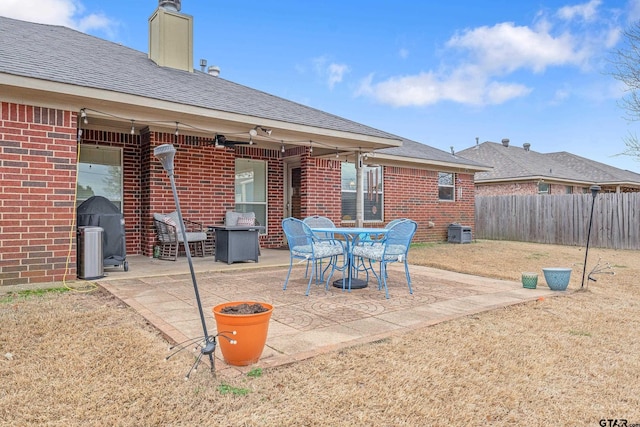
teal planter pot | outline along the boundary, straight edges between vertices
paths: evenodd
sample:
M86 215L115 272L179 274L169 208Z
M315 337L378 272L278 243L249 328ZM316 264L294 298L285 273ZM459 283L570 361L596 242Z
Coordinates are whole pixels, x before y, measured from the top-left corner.
M522 283L524 288L532 289L536 289L538 280L538 274L536 273L529 272L526 272L522 273Z
M570 281L570 277L572 270L571 268L543 268L543 273L547 284L551 290L562 291L566 290Z

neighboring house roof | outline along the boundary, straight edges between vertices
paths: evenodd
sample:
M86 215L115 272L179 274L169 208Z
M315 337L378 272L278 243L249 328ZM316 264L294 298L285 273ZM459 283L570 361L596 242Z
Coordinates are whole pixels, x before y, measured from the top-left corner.
M375 159L393 158L400 157L411 158L420 161L420 160L445 167L458 167L462 166L473 171L486 171L490 170L490 166L483 162L465 158L421 143L403 138L399 137L402 141L402 146L389 148L381 149L375 151Z
M527 180L532 179L543 179L551 181L560 181L586 185L595 183L609 185L630 185L635 187L640 186L640 174L614 167L565 152L549 153L541 153L520 147L491 142L485 142L456 153L461 157L490 165L494 169L475 173L475 183L483 183Z
M611 184L634 183L640 185L640 174L627 170L621 169L602 163L585 158L566 152L547 153L547 155L567 167L575 171L583 176L589 176L595 182L602 184Z

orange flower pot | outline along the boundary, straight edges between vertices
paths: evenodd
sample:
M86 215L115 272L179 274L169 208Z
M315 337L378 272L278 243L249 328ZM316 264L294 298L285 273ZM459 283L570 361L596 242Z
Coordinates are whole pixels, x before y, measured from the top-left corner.
M257 303L268 309L265 312L253 314L234 314L220 313L225 307L236 306L242 304L257 304L252 301L236 301L234 302L228 302L217 305L212 309L217 327L217 332L229 337L238 343L233 344L223 337L218 337L218 342L225 362L230 365L240 366L244 366L256 363L262 354L267 337L269 322L273 310L273 306L269 304L261 302ZM232 331L236 331L236 335L232 335Z

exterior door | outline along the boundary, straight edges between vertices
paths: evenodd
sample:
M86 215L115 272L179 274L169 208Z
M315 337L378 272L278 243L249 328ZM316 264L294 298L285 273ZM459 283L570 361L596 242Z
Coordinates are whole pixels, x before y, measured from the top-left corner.
M287 216L301 219L301 178L302 176L299 164L289 164L287 168L287 185L286 212Z

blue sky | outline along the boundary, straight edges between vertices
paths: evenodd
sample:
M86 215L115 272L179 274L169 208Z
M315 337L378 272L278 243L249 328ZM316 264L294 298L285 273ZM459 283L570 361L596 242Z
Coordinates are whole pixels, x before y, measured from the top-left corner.
M531 1L477 1L431 2L411 0L324 1L182 0L182 12L194 16L194 69L202 58L222 69L220 77L448 151L452 145L456 152L474 145L476 140L498 142L508 137L513 145L531 144L531 149L540 152L566 151L614 166L640 172L640 162L628 156L615 156L625 150L624 139L630 132L639 133L640 124L627 121L619 103L624 89L607 72L612 51L622 43L621 32L632 22L640 19L640 0L620 1L595 0L579 2L547 0ZM38 22L63 25L146 52L148 43L147 20L159 3L153 0L0 0L0 15Z

